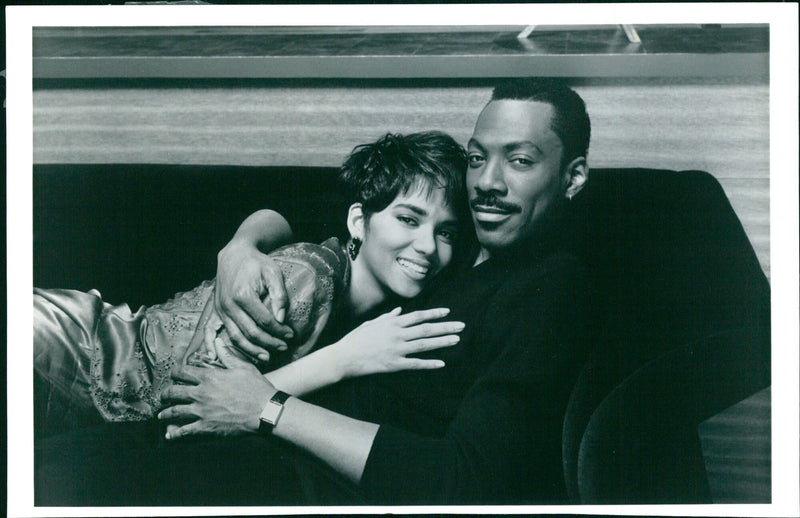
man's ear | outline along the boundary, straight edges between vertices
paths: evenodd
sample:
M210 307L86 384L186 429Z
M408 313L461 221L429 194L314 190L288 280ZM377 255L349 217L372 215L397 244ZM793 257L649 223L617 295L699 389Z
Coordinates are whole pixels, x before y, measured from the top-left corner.
M585 157L577 157L569 163L565 169L565 175L566 185L565 196L569 199L571 199L580 192L588 180L589 172L588 166Z
M349 233L351 237L357 237L363 240L364 234L365 217L361 203L354 203L349 207L347 219L347 225Z

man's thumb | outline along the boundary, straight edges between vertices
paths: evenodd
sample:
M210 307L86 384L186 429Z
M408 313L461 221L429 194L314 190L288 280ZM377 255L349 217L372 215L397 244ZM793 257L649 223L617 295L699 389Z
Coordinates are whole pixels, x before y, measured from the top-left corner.
M235 368L250 364L234 352L230 346L226 345L224 341L219 337L214 339L214 347L218 358L227 369Z

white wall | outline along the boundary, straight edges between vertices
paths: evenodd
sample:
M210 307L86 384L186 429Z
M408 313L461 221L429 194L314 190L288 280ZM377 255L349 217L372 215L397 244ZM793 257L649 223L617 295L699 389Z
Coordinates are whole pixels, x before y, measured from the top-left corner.
M38 89L34 91L34 163L162 163L260 165L338 165L355 144L369 141L388 131L407 132L433 128L446 131L465 144L473 124L490 91L488 87L465 86L429 87L330 87L115 88ZM585 99L594 125L589 164L595 167L641 167L706 170L718 178L743 223L765 271L769 276L769 85L751 80L646 79L642 80L604 80L575 82L575 88Z

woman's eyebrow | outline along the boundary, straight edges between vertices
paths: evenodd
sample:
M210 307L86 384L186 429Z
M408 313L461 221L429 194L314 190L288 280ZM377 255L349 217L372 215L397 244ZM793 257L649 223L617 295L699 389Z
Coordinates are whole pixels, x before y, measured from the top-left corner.
M447 227L451 230L457 230L460 228L458 219L454 218L453 219L449 219L442 222L441 225L443 227Z
M408 203L398 203L394 208L404 208L413 212L421 216L425 216L428 215L428 211L421 207L417 205Z

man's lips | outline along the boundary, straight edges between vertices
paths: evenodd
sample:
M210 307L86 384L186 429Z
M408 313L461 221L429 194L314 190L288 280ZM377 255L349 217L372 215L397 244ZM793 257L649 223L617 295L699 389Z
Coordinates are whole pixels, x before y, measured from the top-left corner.
M473 209L477 212L491 213L498 214L508 214L513 212L507 209L495 206L480 205L476 204L477 205L473 205Z
M489 223L497 223L502 221L515 213L520 212L520 208L518 206L496 200L491 200L473 199L470 203L475 219L480 222Z
M493 196L484 196L478 195L470 200L470 206L475 210L479 210L487 212L505 212L512 213L521 211L521 209L518 205L504 201Z

